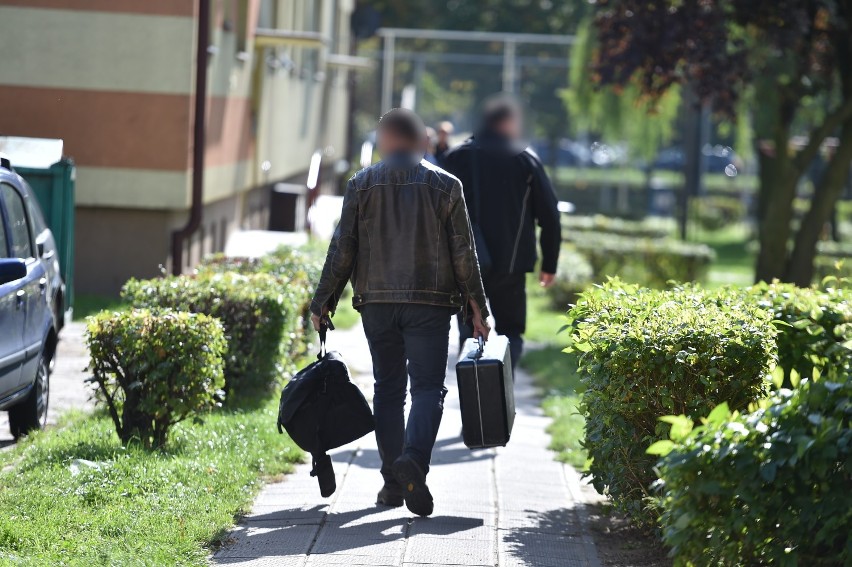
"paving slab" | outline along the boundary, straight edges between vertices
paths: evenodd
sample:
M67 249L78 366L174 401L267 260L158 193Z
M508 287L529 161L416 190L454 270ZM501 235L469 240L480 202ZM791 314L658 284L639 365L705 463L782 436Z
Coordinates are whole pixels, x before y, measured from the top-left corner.
M515 386L517 414L511 442L505 448L471 451L462 444L460 412L453 368L457 353L451 351L447 382L449 393L428 479L436 503L433 517L417 518L405 509L375 506L375 497L382 483L379 471L380 462L373 435L332 452L338 487L332 498L322 499L308 464L297 466L294 474L263 489L252 510L234 531L228 542L211 559L213 564L257 566L276 565L307 567L346 565L384 567L466 566L471 567L596 567L600 565L583 510L584 500L581 480L575 470L554 461L546 428L550 421L540 409L538 395L528 375L518 371ZM336 331L329 336L329 348L342 352L353 372L353 379L370 398L372 381L368 347L360 325L350 331Z

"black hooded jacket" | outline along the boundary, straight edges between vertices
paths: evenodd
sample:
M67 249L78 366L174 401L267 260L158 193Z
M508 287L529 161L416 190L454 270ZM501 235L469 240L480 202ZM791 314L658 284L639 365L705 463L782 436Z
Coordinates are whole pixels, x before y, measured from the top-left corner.
M513 145L510 141L495 134L482 133L470 138L447 153L444 158L443 167L461 180L472 224L478 225L490 255L492 272L504 274L534 271L537 258L535 231L536 221L541 228L540 243L542 254L541 270L548 273L556 273L561 237L560 219L554 190L540 160L531 149Z

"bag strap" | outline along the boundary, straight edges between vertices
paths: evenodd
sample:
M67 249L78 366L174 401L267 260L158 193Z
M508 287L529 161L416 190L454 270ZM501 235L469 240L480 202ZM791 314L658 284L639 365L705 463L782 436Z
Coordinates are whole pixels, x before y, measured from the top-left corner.
M319 333L320 345L320 351L317 356L317 360L321 360L327 353L326 343L328 330L336 330L330 318L326 315L321 319Z

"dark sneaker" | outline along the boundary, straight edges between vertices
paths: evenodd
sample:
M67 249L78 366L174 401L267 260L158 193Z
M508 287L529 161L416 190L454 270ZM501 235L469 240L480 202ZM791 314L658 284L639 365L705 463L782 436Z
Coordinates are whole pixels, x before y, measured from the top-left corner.
M321 496L326 498L331 496L336 491L336 481L331 457L327 455L323 455L313 461L313 468L309 475L317 477L320 489Z
M402 488L395 483L385 483L385 484L378 494L376 504L391 507L401 507L404 502Z
M420 516L428 516L432 514L434 507L433 498L425 481L425 474L421 468L411 457L403 455L393 463L392 468L393 475L402 488L404 500L407 507L411 512Z

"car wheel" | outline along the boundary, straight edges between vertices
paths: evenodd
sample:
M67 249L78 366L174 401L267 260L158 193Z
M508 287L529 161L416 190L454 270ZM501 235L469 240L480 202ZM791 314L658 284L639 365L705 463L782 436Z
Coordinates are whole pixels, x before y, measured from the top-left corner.
M38 364L36 380L34 386L28 395L23 401L9 409L9 421L11 433L16 439L34 430L42 429L46 425L49 397L49 371L47 362L42 354Z

